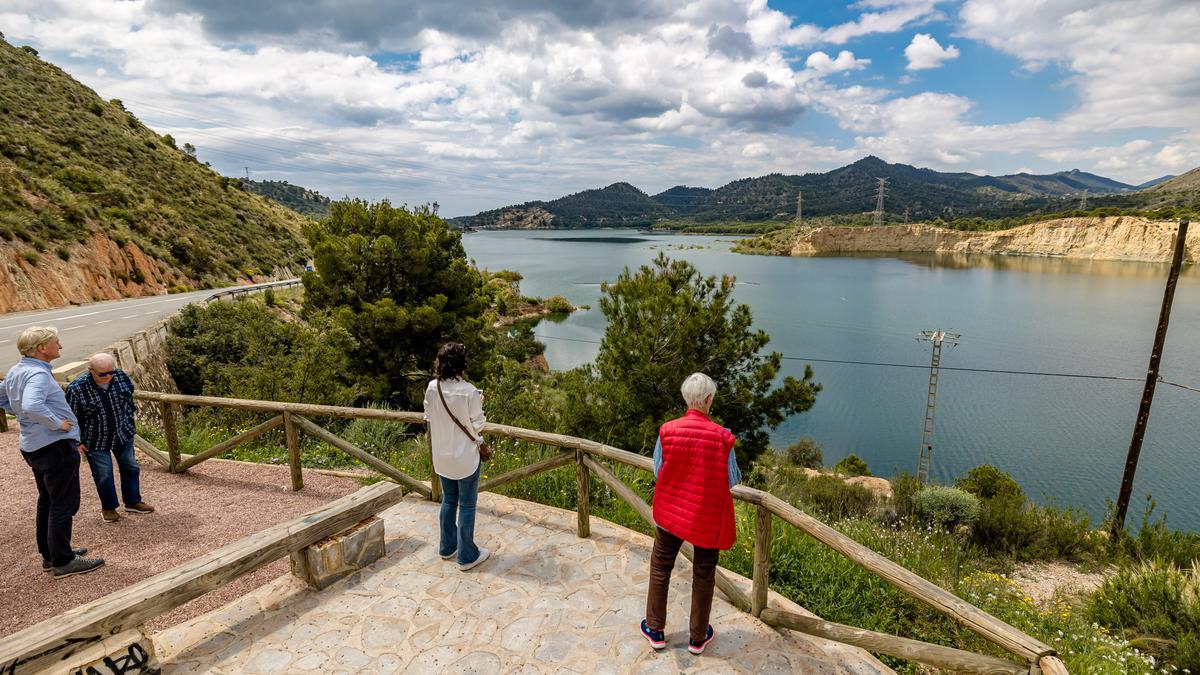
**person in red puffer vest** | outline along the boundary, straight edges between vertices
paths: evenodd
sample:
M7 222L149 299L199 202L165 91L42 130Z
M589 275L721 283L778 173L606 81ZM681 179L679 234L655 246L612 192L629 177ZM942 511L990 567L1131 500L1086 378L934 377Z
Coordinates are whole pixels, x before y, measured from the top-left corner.
M719 551L731 549L737 534L731 490L741 479L733 448L736 438L729 430L711 421L708 416L716 390L714 381L703 373L693 373L682 383L681 392L688 407L686 415L661 425L654 455L654 468L657 481L654 492L653 507L656 535L651 560L646 615L640 629L655 650L665 647L666 607L670 578L679 550L685 541L694 546L693 576L688 650L694 654L701 654L716 634L709 622Z

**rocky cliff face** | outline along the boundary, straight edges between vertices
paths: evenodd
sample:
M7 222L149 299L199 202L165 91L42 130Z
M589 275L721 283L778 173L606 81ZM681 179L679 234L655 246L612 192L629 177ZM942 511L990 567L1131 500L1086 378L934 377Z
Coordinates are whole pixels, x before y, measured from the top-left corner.
M174 284L187 284L191 281L161 262L150 258L134 243L128 241L123 248L104 234L96 234L84 243L75 242L63 248L68 257L65 261L54 251L48 250L33 257L27 248L10 243L0 243L0 313L58 307L71 304L162 293Z
M1177 226L1174 221L1151 221L1135 217L1118 217L1057 219L994 232L966 232L919 224L875 227L829 227L801 228L779 232L747 243L743 250L777 255L808 256L835 253L870 252L924 252L1048 256L1103 260L1166 262L1170 260ZM1195 262L1200 256L1200 227L1189 232L1184 261Z

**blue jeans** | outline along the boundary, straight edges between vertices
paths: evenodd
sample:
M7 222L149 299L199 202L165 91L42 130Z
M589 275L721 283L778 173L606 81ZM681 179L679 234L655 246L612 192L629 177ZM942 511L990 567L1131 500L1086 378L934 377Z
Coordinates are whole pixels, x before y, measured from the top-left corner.
M459 564L467 564L475 561L479 555L479 550L474 541L474 530L479 479L482 464L471 476L455 480L439 476L442 488L442 499L440 513L440 538L439 555L447 556L457 551L457 560Z
M93 479L96 485L101 503L102 509L112 510L118 507L113 471L113 455L116 456L121 482L122 500L127 507L141 502L140 487L140 470L134 454L134 441L132 437L126 442L118 442L114 449L89 447L86 454Z

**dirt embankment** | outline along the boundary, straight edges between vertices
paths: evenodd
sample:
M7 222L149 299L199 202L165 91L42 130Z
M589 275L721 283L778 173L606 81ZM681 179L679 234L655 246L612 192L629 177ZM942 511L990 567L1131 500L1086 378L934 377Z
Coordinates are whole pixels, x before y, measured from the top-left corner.
M746 242L741 251L798 257L838 253L869 252L924 252L1046 256L1102 260L1168 262L1171 256L1177 225L1174 221L1153 221L1131 216L1068 218L1035 223L1002 231L970 232L946 229L922 224L870 227L821 227L789 229ZM1188 233L1185 261L1194 262L1200 257L1200 227Z
M145 255L136 244L128 241L123 248L104 234L96 234L84 243L74 242L62 248L68 259L63 259L56 250L48 250L34 256L24 247L9 243L0 243L0 313L60 307L66 305L162 293L171 285L190 283L178 271Z

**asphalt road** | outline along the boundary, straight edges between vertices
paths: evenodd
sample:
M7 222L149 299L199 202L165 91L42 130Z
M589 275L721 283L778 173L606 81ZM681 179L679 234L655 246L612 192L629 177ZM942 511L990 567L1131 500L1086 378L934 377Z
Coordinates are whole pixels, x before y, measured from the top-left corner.
M61 357L54 362L54 367L75 361L81 361L112 343L130 336L139 331L152 326L187 304L203 300L224 289L211 289L180 294L131 298L73 306L56 309L0 314L0 375L20 357L16 347L17 338L24 329L30 326L54 326L59 329L62 348Z

